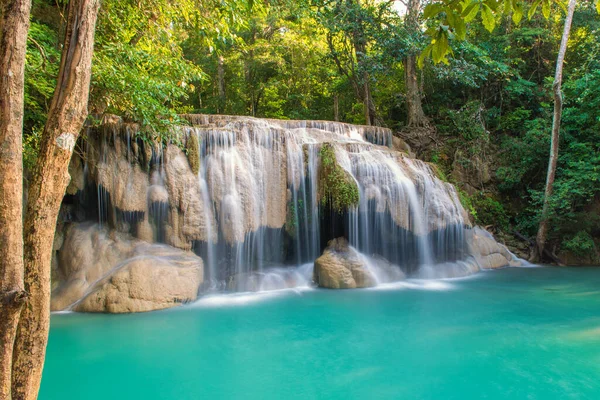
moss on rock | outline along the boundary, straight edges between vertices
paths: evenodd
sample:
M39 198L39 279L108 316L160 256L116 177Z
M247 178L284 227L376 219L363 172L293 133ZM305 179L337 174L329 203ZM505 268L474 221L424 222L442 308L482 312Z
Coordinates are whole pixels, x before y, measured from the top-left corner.
M444 182L449 183L448 177L441 167L437 164L432 162L427 162L433 173L437 178Z
M190 133L187 139L186 146L185 148L188 161L194 175L198 175L200 167L199 152L199 141L198 137L194 134Z
M359 189L353 177L338 164L336 159L335 150L331 143L324 143L319 152L321 164L319 172L319 193L321 201L323 205L328 205L334 210L339 212L355 206L359 203Z

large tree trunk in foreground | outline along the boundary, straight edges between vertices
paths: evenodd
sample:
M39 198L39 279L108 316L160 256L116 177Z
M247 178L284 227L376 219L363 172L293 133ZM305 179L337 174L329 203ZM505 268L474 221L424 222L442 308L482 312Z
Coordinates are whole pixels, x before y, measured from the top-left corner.
M558 55L557 59L555 75L553 86L554 98L554 107L551 144L549 160L542 213L536 239L538 261L542 258L548 230L548 224L550 209L550 201L553 191L559 146L559 137L563 102L561 90L563 65L569 37L574 11L576 4L576 0L570 0L567 13L564 24L564 28Z
M422 127L427 126L429 122L422 109L422 99L421 92L418 81L416 61L417 57L414 53L406 57L404 61L406 94L407 114L407 125L410 127ZM420 11L421 4L420 0L409 0L408 4L405 24L409 32L418 32L420 28L418 19Z
M29 305L23 310L19 324L13 359L13 399L32 400L37 399L43 366L49 329L50 297L51 254L57 217L62 199L69 180L68 167L77 138L87 115L87 111L95 28L100 0L72 0L69 5L66 33L57 85L50 108L36 165L31 179L24 228L24 242L25 288L29 294Z
M24 103L24 73L27 35L31 5L31 0L2 0L0 12L0 255L0 399L11 399L12 357L19 316L26 297L23 280L23 179L22 156L22 138Z

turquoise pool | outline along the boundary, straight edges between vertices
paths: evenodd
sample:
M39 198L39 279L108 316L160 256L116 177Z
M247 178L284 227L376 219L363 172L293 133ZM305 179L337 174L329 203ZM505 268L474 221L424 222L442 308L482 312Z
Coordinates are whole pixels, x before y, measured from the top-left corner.
M232 399L600 399L600 268L521 268L480 273L468 279L437 281L410 281L371 290L296 290L211 297L178 309L134 315L53 314L40 400L95 399L101 400L138 399L151 400Z

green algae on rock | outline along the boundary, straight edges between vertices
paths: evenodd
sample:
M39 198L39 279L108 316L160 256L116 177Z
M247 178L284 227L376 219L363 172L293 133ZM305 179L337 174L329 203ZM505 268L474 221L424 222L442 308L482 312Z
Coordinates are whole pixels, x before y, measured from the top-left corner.
M192 171L194 175L198 175L200 169L199 148L199 140L197 136L192 132L190 132L189 136L188 136L185 149L188 160Z
M319 152L321 167L319 171L319 193L322 204L328 205L334 210L340 212L358 204L359 202L359 192L358 187L352 176L337 163L334 146L330 143L324 143Z

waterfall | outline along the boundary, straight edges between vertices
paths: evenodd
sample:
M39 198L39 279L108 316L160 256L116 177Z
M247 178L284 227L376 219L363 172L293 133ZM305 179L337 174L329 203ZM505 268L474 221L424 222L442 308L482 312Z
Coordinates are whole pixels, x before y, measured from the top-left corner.
M94 196L83 196L78 207L87 219L147 241L162 243L198 254L204 261L205 276L202 291L278 288L307 283L310 267L331 239L345 235L352 246L371 260L381 258L403 270L409 276L427 270L429 275L443 266L465 260L465 232L470 226L454 188L436 177L429 165L393 149L392 133L389 129L323 121L287 121L225 116L184 115L191 125L177 128L175 133L181 144L147 144L136 136L136 126L113 119L96 128L90 128L87 137L83 192L96 191ZM333 210L321 193L321 150L325 143L334 148L336 164L345 171L358 189L358 203L343 210Z

